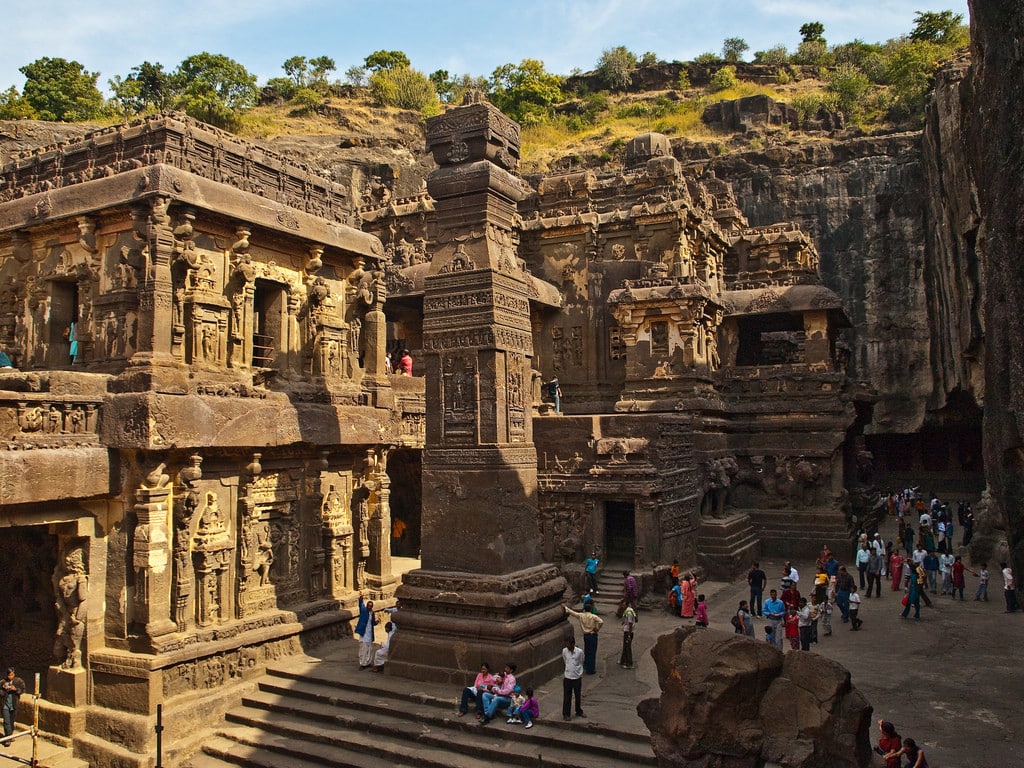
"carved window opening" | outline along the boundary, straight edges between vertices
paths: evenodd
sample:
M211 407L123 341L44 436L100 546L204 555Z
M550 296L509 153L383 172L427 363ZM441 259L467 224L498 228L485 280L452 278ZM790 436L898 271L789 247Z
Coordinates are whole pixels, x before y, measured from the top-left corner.
M46 361L47 367L52 368L68 367L80 359L81 346L77 338L83 330L80 325L79 311L80 307L78 286L76 282L51 281L49 322L48 335L49 343Z
M669 340L668 323L664 321L655 321L650 324L651 340L651 355L669 355Z
M776 365L803 363L804 357L805 334L802 315L780 314L768 314L738 318L739 342L736 360L737 366Z
M287 314L287 295L283 286L258 279L255 284L254 303L254 315L252 345L252 366L258 368L280 368L283 345L285 321Z
M626 359L626 346L623 340L621 330L617 325L609 329L609 355L610 359Z

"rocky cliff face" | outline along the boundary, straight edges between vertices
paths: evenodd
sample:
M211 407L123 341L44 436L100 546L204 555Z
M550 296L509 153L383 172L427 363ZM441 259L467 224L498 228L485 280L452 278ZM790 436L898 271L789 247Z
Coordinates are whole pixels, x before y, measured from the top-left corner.
M1008 525L1007 536L1015 572L1019 576L1024 568L1024 365L1024 327L1020 315L1024 300L1024 275L1019 264L1024 247L1024 218L1021 214L1021 179L1024 175L1024 102L1020 97L1020 85L1024 80L1024 10L1018 0L971 0L973 72L965 98L968 109L965 136L973 174L977 181L978 206L982 220L976 244L984 263L985 390L984 447L987 479L992 499L1005 513Z
M774 147L764 151L730 154L706 163L705 168L733 185L740 208L753 225L766 225L781 221L794 221L812 235L821 255L821 272L826 284L840 295L853 324L850 375L868 382L880 395L868 432L912 433L919 430L934 399L930 325L926 296L924 239L926 186L921 159L921 136L917 132L830 142L818 141Z
M970 57L965 54L945 65L937 75L934 90L928 106L921 153L926 189L924 278L931 335L930 356L933 387L930 409L937 410L946 406L955 392L966 393L981 404L984 391L984 331L982 311L984 263L977 247L979 216L975 184L964 147L965 113L971 106L965 102L965 78L969 77Z

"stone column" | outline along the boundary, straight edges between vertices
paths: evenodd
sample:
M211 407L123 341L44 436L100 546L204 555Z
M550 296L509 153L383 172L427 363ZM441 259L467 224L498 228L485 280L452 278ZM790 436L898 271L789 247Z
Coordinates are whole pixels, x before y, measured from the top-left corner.
M422 569L407 574L397 593L401 605L387 670L392 674L445 682L461 681L485 658L515 661L521 674L543 679L561 668L560 652L566 627L560 602L566 584L554 566L541 561L536 465L528 392L533 353L527 280L515 249L516 204L524 194L524 185L514 173L519 153L519 126L488 104L480 103L453 109L427 122L427 144L440 168L428 178L428 190L435 200L437 248L425 284L423 339L427 410L426 446L423 459L423 508Z
M131 360L132 364L144 364L154 362L172 362L171 345L173 290L171 274L171 263L175 253L175 240L168 210L170 199L165 197L155 197L150 201L148 208L140 206L134 210L136 236L145 243L148 252L147 267L139 286L139 323L137 351Z
M137 518L133 539L133 566L135 577L133 621L151 640L176 631L176 625L169 619L173 614L171 606L172 564L169 530L169 500L171 489L168 476L162 473L165 465L161 464L150 475L143 486L136 491L135 513Z
M389 502L390 492L390 479L386 471L386 465L389 448L367 450L367 476L364 482L369 492L368 502L370 510L369 531L370 550L366 566L367 587L374 591L380 591L397 581L392 573L390 543L391 519Z

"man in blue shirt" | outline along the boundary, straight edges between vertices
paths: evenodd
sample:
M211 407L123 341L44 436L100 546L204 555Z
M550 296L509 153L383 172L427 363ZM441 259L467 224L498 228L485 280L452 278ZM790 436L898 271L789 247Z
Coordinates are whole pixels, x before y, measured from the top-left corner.
M772 589L768 600L764 601L763 607L764 613L768 626L772 627L772 633L771 644L781 652L783 649L783 622L786 612L786 607L782 600L778 598L778 593L776 589Z
M596 578L596 573L599 563L599 559L595 550L585 562L585 571L589 589L595 594L598 594Z

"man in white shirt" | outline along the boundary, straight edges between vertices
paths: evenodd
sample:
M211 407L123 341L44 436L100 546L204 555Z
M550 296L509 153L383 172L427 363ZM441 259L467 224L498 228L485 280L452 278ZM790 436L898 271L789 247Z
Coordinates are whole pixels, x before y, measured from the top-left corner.
M939 569L942 580L940 592L943 595L948 594L952 596L953 592L951 572L952 566L955 561L955 557L951 554L943 552L939 557Z
M1012 569L1006 562L1000 564L1001 569L1004 582L1004 595L1006 603L1006 612L1011 613L1017 610L1014 575Z
M795 585L799 583L799 574L796 568L792 566L792 562L786 561L783 571L783 579L787 578Z
M570 706L572 702L572 697L575 696L575 713L577 717L586 717L581 707L581 697L584 656L583 649L576 647L573 637L566 637L565 646L562 650L562 656L564 664L563 687L563 721L570 721Z

